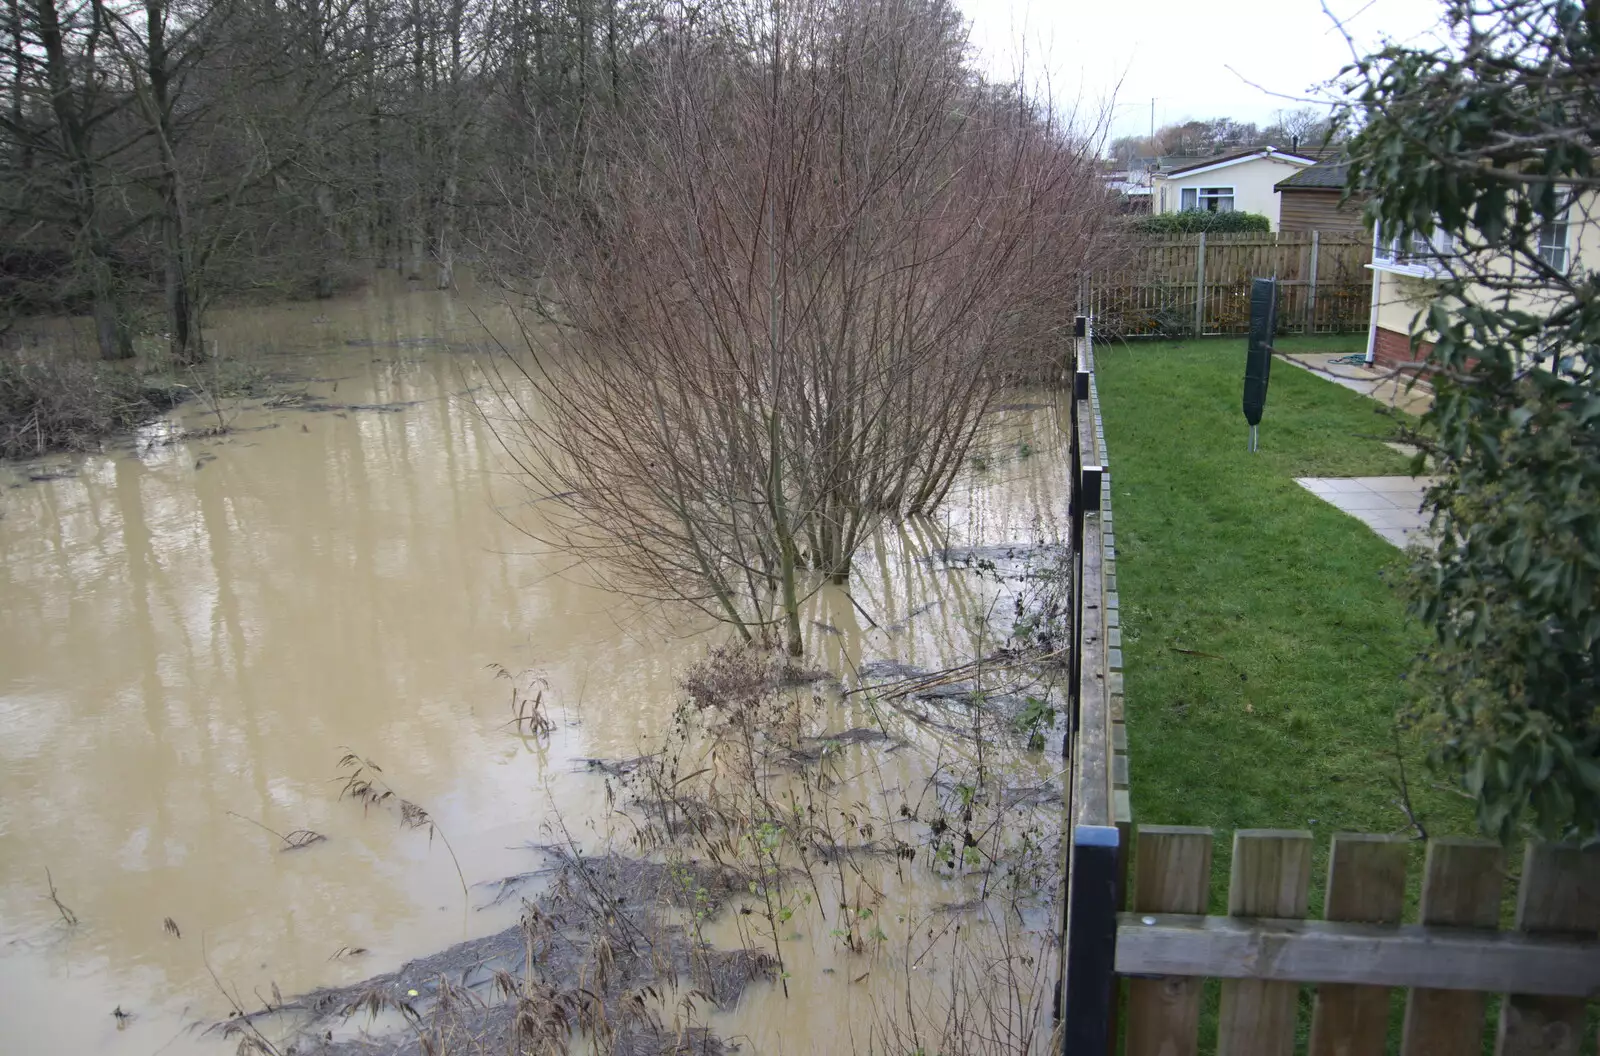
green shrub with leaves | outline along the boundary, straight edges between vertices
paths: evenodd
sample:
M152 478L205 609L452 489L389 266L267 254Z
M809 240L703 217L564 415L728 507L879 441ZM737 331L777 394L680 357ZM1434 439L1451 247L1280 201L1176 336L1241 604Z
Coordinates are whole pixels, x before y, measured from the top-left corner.
M1436 538L1416 555L1408 580L1412 611L1429 630L1432 644L1420 661L1414 721L1428 738L1431 759L1475 798L1484 832L1508 840L1528 825L1546 837L1600 838L1600 385L1600 277L1593 264L1548 248L1563 223L1575 248L1582 226L1597 223L1596 139L1600 125L1600 5L1553 0L1449 0L1446 44L1428 48L1390 46L1347 70L1364 125L1352 144L1351 190L1371 192L1370 215L1391 230L1451 234L1451 251L1436 263L1444 276L1424 316L1436 399L1418 436L1440 480L1425 496Z
M1156 214L1135 218L1129 228L1136 233L1169 235L1207 233L1269 233L1272 225L1265 215L1248 212L1231 212L1191 209L1173 213Z

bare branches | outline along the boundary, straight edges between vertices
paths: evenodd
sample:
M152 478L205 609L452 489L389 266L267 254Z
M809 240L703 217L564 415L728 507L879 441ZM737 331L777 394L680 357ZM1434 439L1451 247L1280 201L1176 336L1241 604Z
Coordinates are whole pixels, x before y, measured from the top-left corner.
M550 231L529 215L518 227L555 238L560 259L538 304L553 325L528 328L529 351L503 374L496 424L542 502L539 538L583 557L614 587L655 600L689 603L751 638L778 631L792 653L800 649L798 606L822 581L846 582L855 550L883 519L925 512L939 505L964 460L995 391L1050 357L1100 220L1089 152L1016 93L986 84L962 67L957 27L910 0L842 4L818 1L772 9L763 4L732 5L724 31L673 40L629 130L613 129L594 223Z
M46 869L48 891L47 896L57 909L64 923L69 927L75 927L78 923L78 919L75 913L60 900L49 869Z

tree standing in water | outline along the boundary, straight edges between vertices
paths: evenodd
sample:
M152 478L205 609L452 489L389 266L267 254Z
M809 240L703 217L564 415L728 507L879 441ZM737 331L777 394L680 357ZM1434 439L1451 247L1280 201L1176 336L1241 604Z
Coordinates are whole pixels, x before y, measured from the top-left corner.
M523 372L539 395L536 414L513 409L512 447L541 501L545 541L584 557L612 587L649 598L692 604L750 638L775 630L791 655L802 651L800 607L821 582L846 582L856 549L884 519L930 512L940 503L963 463L995 391L1053 349L1106 213L1090 147L1018 92L989 85L964 64L965 29L951 6L938 0L814 0L787 4L735 3L715 31L667 33L630 132L601 136L604 179L591 198L592 222L525 237L558 245L549 328L533 329Z

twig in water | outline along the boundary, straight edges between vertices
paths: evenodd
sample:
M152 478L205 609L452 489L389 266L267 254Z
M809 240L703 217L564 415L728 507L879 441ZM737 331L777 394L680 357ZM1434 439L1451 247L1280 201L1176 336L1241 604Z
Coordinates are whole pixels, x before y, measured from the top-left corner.
M65 923L71 928L79 923L76 914L60 900L49 869L47 867L46 872L47 876L48 896L57 909Z
M273 835L286 845L279 850L284 852L301 849L327 839L324 835L308 829L296 829L285 835L256 820L228 810L227 815L251 824Z

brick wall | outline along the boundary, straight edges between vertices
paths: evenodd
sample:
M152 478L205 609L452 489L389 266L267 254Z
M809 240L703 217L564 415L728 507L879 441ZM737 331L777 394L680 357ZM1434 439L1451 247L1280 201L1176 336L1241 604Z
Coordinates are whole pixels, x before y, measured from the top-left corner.
M1425 360L1432 350L1432 343L1424 341L1414 350L1409 335L1377 326L1374 347L1374 365L1380 369L1388 369Z

